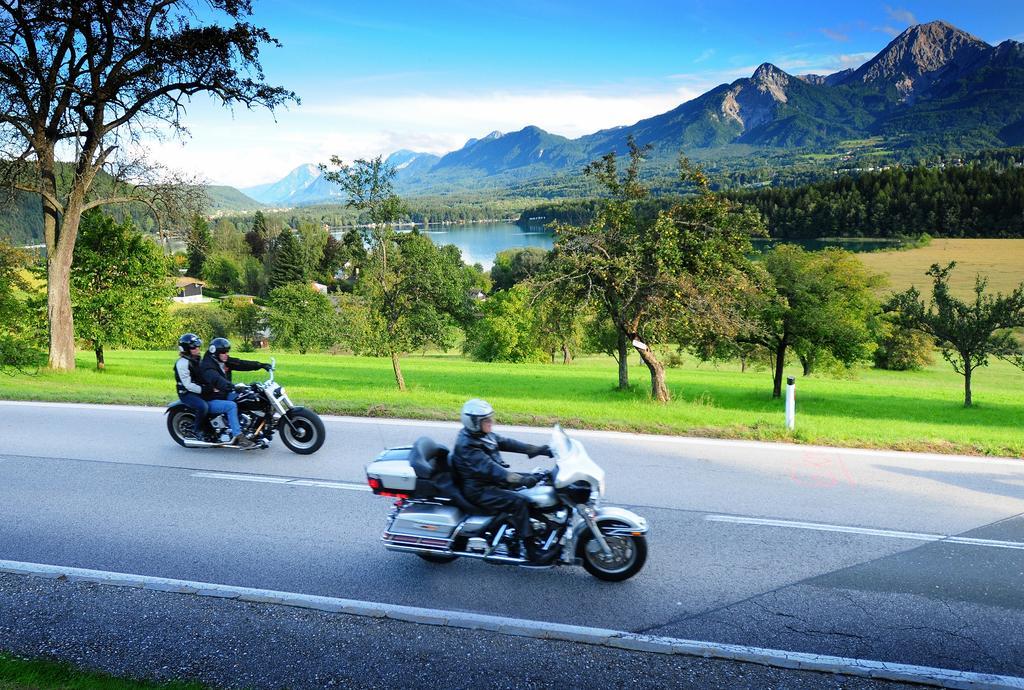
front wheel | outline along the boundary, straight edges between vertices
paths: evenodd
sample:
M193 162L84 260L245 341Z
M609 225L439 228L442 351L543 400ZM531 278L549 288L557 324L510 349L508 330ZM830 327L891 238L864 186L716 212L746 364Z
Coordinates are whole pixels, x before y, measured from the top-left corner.
M607 557L589 529L581 539L577 552L582 558L583 566L589 574L604 581L619 582L630 578L640 571L645 563L647 555L646 539L642 536L604 536L613 554ZM604 523L601 527L610 526L613 523Z
M306 408L294 408L286 413L287 420L283 420L279 426L282 440L286 447L298 454L308 455L317 452L325 441L325 428L322 421L316 413Z
M195 414L191 409L185 408L177 408L167 413L167 425L168 431L173 440L182 446L186 446L184 438L194 438L194 432Z

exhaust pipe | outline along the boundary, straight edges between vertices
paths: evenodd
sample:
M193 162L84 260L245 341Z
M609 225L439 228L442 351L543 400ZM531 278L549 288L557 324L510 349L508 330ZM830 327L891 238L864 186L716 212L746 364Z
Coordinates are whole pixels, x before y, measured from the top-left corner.
M528 561L524 558L514 558L506 556L490 555L483 553L466 552L441 549L434 549L400 545L385 542L385 547L389 550L402 552L452 556L465 557L483 560L487 562L494 563L516 565L528 564Z
M195 440L197 439L182 439L186 448L224 448L242 451L243 450L250 450L247 448L242 448L238 446L225 443L217 443ZM253 446L253 448L260 447L258 446Z

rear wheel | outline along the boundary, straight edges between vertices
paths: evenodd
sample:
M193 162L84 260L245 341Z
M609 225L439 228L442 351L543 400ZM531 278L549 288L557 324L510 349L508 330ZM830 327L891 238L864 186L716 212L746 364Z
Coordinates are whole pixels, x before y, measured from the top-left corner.
M640 571L645 563L647 555L646 539L642 536L603 536L611 551L611 555L606 555L590 530L581 537L577 552L582 559L584 568L593 576L604 581L618 582L628 579ZM600 525L603 532L606 527L624 527L628 525L618 522L605 522Z
M178 408L168 413L167 418L167 423L168 431L174 441L180 445L185 446L185 438L194 438L194 432L195 414L192 410L185 408Z
M296 408L286 412L287 420L282 420L278 427L280 431L282 440L289 449L298 454L311 454L318 451L325 441L325 428L322 421L316 413L306 408Z

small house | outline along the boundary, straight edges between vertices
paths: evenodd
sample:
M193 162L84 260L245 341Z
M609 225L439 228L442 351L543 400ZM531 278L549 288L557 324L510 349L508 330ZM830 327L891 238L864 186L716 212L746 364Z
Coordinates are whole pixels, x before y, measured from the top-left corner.
M203 296L202 292L205 282L201 280L186 276L180 276L175 281L175 285L178 290L178 294L172 300L183 303L194 303L207 301Z

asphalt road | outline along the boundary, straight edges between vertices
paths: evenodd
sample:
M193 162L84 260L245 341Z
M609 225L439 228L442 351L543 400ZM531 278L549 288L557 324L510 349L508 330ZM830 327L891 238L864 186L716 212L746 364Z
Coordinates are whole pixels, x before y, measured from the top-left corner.
M601 627L709 641L1019 676L1024 675L1024 462L580 432L574 434L607 472L608 500L646 515L651 524L649 563L638 576L622 584L601 583L575 567L536 572L469 561L440 566L384 550L378 540L391 502L356 489L364 481L363 466L385 446L407 444L424 433L450 445L457 426L392 420L327 418L327 443L314 457L295 456L278 443L267 451L185 450L170 441L159 409L1 403L0 408L0 558ZM499 433L544 443L547 431L499 427ZM511 455L514 467L530 469L535 462ZM266 478L307 478L325 482L259 481Z

